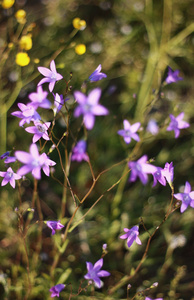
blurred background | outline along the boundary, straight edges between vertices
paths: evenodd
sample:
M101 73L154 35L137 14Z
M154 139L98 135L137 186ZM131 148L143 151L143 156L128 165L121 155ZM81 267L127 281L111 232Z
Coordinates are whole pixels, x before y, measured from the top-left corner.
M137 159L146 153L154 164L163 168L166 162L174 162L174 183L175 193L181 192L187 180L194 189L193 167L194 168L193 86L194 4L192 0L143 0L120 1L86 0L81 1L67 0L52 0L32 1L18 0L8 9L1 7L0 28L1 34L0 38L1 56L0 69L1 73L0 88L0 138L1 152L19 150L28 151L32 136L19 126L19 119L11 116L11 112L18 110L17 103L29 103L28 94L35 91L37 84L42 77L37 70L38 65L48 67L53 58L58 71L68 84L61 81L56 84L54 91L69 98L67 105L71 113L70 124L72 135L68 142L68 151L71 151L74 141L83 138L87 139L87 149L95 175L116 165L101 176L91 194L80 208L72 225L78 221L87 213L83 221L68 234L68 245L62 252L54 274L54 282L50 275L50 269L61 242L61 234L51 237L49 228L33 225L29 230L26 239L30 261L33 286L29 299L50 299L49 288L60 279L65 283L71 282L74 294L78 292L78 287L86 272L85 262L89 260L93 263L101 257L103 243L108 245L108 253L104 259L103 269L110 271L112 276L105 278L105 287L93 294L94 299L127 299L127 284L117 289L113 295L108 296L109 290L114 286L127 274L131 274L143 255L149 235L140 224L140 238L143 245L133 245L129 250L125 242L119 239L124 227L130 228L140 223L141 216L148 231L152 232L163 220L171 199L171 190L169 186L164 187L159 184L153 188L151 175L147 185L143 186L139 180L133 184L128 182L129 173L115 187L108 191L121 177L126 171L126 158ZM137 275L129 282L132 286L129 292L129 299L137 292L150 287L153 282L159 282L158 287L151 290L146 295L168 299L193 299L194 287L194 265L193 261L194 247L193 237L194 231L194 210L190 207L182 214L177 209L161 227L153 239L146 259ZM24 299L25 289L27 285L25 252L18 229L18 217L14 210L18 205L18 191L8 186L0 188L0 293L4 299ZM75 106L73 92L79 89L87 93L96 86L102 88L101 104L108 108L110 114L106 117L97 117L93 130L86 132L80 126L80 119L74 119L72 112ZM43 175L38 190L43 220L57 220L60 215L62 198L64 194L63 187L55 180ZM80 200L87 192L92 184L91 173L87 162L78 163L72 162L69 177L73 190ZM136 150L134 140L128 146L116 132L123 127L124 118L131 123L141 122L140 143ZM169 113L178 116L183 110L185 114L184 120L190 123L190 127L181 131L179 138L174 139L174 132L165 131L170 122ZM27 51L30 61L28 65L22 67L16 63L16 55L21 49L19 42L22 36L28 34L32 38L32 47ZM33 192L33 181L30 174L21 186L22 208L24 212L30 205ZM100 63L107 77L99 82L93 83L85 82ZM179 70L184 80L165 85L169 66L174 70ZM75 209L71 194L67 190L66 211L63 222L67 222ZM55 135L59 140L67 128L62 118L58 117L54 131ZM148 123L152 119L156 120L159 131L155 136L146 130ZM72 25L75 18L86 21L86 28L79 30ZM27 14L22 25L15 16L18 10L24 10ZM58 163L54 175L63 182L63 173ZM42 111L45 122L53 119L52 111ZM91 299L90 292L86 291L75 297L81 299ZM61 293L61 299L69 299L70 288ZM36 210L32 217L32 223L36 222L40 216ZM58 158L57 152L53 151L49 157L57 162ZM102 198L90 211L89 209L102 194ZM0 161L1 171L4 171L4 162ZM22 213L25 221L28 217L28 212ZM60 150L64 158L64 149L61 144ZM38 255L33 266L34 253ZM49 99L53 102L53 95L49 93ZM43 237L40 242L40 231Z

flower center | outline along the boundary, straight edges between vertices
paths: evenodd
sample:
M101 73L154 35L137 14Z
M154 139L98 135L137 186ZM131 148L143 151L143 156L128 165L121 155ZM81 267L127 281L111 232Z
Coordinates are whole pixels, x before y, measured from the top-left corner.
M39 132L40 131L42 133L44 133L46 131L44 127L42 125L38 125L36 126Z
M187 204L189 204L191 200L190 196L188 195L190 194L184 194L183 197L183 201Z

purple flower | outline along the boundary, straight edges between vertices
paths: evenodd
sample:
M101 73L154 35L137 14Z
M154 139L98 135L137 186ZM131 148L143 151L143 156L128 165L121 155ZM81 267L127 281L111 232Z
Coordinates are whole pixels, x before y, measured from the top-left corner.
M62 79L63 77L61 74L57 73L55 63L53 59L50 64L50 69L43 67L38 67L38 71L44 76L45 76L38 84L38 86L41 85L46 82L49 82L49 91L52 92L54 88L56 81L58 81Z
M147 129L145 129L153 135L156 135L158 133L159 129L157 124L155 120L154 119L150 119L152 120L149 120L147 127Z
M88 280L93 280L94 283L97 288L101 288L103 284L101 280L100 281L100 277L105 277L110 276L110 273L104 270L100 270L103 265L103 258L99 259L94 265L90 262L86 262L87 269L88 273L83 277Z
M83 160L88 161L89 159L89 158L86 152L86 142L84 140L80 140L75 146L72 151L72 155L71 159L72 161L76 161L81 162Z
M21 111L16 111L10 114L12 114L12 115L22 119L19 123L19 126L23 126L26 122L28 124L32 121L40 120L41 118L39 114L36 111L32 104L30 103L26 105L22 103L18 103L18 107L19 107Z
M55 162L49 159L45 153L39 155L39 152L37 147L35 143L30 146L30 153L29 153L22 151L17 151L16 150L15 155L18 160L24 164L16 173L22 176L30 172L31 172L33 176L37 179L41 179L41 168L42 168L44 172L48 177L50 172L49 166L52 166L56 164Z
M36 126L33 126L25 128L26 131L30 133L34 134L33 139L33 143L36 143L41 137L46 140L49 140L49 136L47 131L51 124L51 122L47 122L43 124L40 122L39 121L35 121L34 124Z
M136 243L140 245L142 244L138 236L139 234L139 226L135 226L130 229L126 228L124 228L124 232L127 232L123 235L119 237L122 239L127 239L127 243L128 247L132 247L131 246L135 240L136 242Z
M46 109L49 109L51 107L51 103L47 98L48 93L49 92L43 91L42 86L37 86L37 91L36 93L34 92L30 94L28 95L30 96L28 96L31 101L32 106L36 109L39 107Z
M95 82L107 77L108 76L104 73L99 72L101 71L101 63L96 69L89 77L90 78L88 78L90 82Z
M131 169L131 173L129 181L132 182L136 181L136 180L138 176L144 185L147 183L148 179L147 173L148 174L152 174L156 172L158 168L148 163L147 164L148 157L147 159L147 155L143 155L138 161L133 161L128 163L129 168Z
M51 293L51 297L55 297L55 296L59 297L59 293L65 288L65 285L63 284L58 284L54 286L49 290Z
M54 109L53 107L54 115L55 115L61 110L64 104L65 100L63 99L63 95L61 94L60 96L57 92L55 96L53 93L54 99ZM66 100L68 100L67 98Z
M163 300L163 298L158 298L152 299L148 297L146 297L145 300Z
M164 186L166 186L166 180L164 175L164 171L161 167L157 167L157 171L152 174L153 176L154 181L152 187L154 187L157 183L157 181Z
M172 185L174 175L174 171L173 162L169 163L171 164L167 163L166 163L162 173L163 173L163 175L166 179L171 187Z
M101 89L99 88L95 88L89 93L88 97L84 94L78 91L75 92L74 95L75 98L79 104L76 109L75 108L74 115L75 117L79 117L81 115L85 116L84 117L84 123L87 129L90 130L93 128L95 120L95 116L98 115L106 115L108 114L108 110L103 106L99 104L98 104L101 94Z
M179 81L179 80L183 80L183 78L181 77L179 77L179 70L177 70L173 71L169 66L168 68L168 75L166 79L165 80L167 84L168 84Z
M46 221L46 225L52 230L52 235L54 235L56 230L60 230L65 226L61 224L60 221Z
M139 141L140 140L138 134L136 134L136 132L139 128L141 124L141 123L138 122L132 125L130 125L130 123L126 120L123 121L124 129L118 131L118 134L122 136L123 136L125 142L128 144L132 141L130 140L133 139L137 141Z
M185 192L181 193L174 194L174 197L179 200L182 201L180 212L183 213L188 207L189 206L193 207L194 209L194 191L191 191L191 185L186 180L184 191Z
M12 168L10 167L9 167L6 172L0 172L0 176L5 178L2 181L1 186L3 186L7 184L9 182L12 187L15 188L15 180L17 180L21 178L21 176L13 172Z
M189 123L186 122L182 120L184 116L184 112L180 113L177 117L174 117L171 113L170 115L171 121L167 129L167 131L169 131L174 130L175 134L175 138L179 138L178 137L180 133L180 129L187 128L190 126Z
M8 156L10 155L10 151L8 151L6 152L0 156L1 161L3 159L5 159L5 161L4 161L6 164L11 163L16 161L16 158L14 157Z

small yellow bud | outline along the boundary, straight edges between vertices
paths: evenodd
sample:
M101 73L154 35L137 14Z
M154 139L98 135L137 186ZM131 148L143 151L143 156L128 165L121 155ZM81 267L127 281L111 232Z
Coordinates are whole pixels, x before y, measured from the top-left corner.
M32 47L32 42L31 35L24 35L26 36L22 36L19 43L21 49L24 50L30 50Z
M11 41L9 44L8 42L8 48L11 49L15 46L14 45Z
M81 55L83 55L86 51L86 46L83 44L78 44L75 48L75 50L76 54Z
M26 14L25 10L19 9L21 10L19 10L15 13L15 17L16 17L18 23L23 24L27 23L26 22Z
M2 2L2 6L4 9L8 9L12 7L14 5L15 1L16 0L3 0Z
M21 66L25 66L29 64L30 60L30 59L27 53L20 52L16 54L16 60L15 60L17 65Z
M34 63L38 64L40 61L38 58L35 58L34 61Z
M81 18L74 18L72 23L74 28L80 30L84 30L86 27L86 21L84 20L79 19Z

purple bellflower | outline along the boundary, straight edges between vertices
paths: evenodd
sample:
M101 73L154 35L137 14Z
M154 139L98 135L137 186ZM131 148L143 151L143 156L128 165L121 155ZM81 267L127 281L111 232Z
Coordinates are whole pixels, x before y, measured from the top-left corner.
M48 177L50 173L50 171L49 167L55 165L56 163L48 158L46 154L44 153L40 155L39 154L38 148L35 143L30 146L30 153L29 153L22 151L17 151L16 150L15 155L18 160L24 164L17 172L17 174L22 176L30 172L32 173L33 177L37 179L41 179L41 168L42 168L44 172Z
M49 290L51 292L51 296L52 298L56 296L59 297L59 293L65 288L65 285L63 284L58 284L54 286Z
M179 81L179 80L183 80L183 78L181 77L179 77L179 70L177 70L173 71L169 66L168 68L168 74L166 79L165 80L167 84L168 84Z
M32 106L36 109L39 107L46 109L49 109L51 107L51 103L47 98L48 92L44 91L43 92L42 86L37 86L37 90L36 94L35 92L29 94L29 96L28 96L31 101Z
M136 242L136 243L140 245L142 244L138 236L139 234L139 226L135 225L137 226L133 226L131 229L125 228L124 227L124 232L126 232L125 234L120 236L121 239L127 239L127 243L128 247L132 247L131 246L135 240Z
M132 125L130 125L130 123L126 120L123 121L124 129L119 130L117 133L123 137L125 142L128 144L132 141L130 140L133 139L137 141L139 141L140 140L138 134L136 132L139 128L141 125L142 124L138 122Z
M129 180L131 182L137 181L136 180L138 176L144 185L146 184L148 180L148 175L146 174L152 174L156 172L157 172L157 167L154 166L148 163L147 162L148 158L147 155L143 155L138 161L133 161L128 163L128 165L131 170L131 174Z
M108 76L104 73L101 73L101 63L96 69L89 77L90 78L88 78L90 82L95 82L107 77Z
M16 111L11 113L12 115L22 119L19 123L19 127L20 126L22 127L25 123L29 124L32 121L36 121L41 119L40 115L36 112L36 110L31 103L29 103L26 105L22 103L18 103L18 106L21 111Z
M46 140L50 140L49 135L47 131L51 124L51 122L47 122L43 124L41 122L37 121L35 121L34 124L36 126L32 126L25 128L26 131L30 133L34 134L33 139L33 143L36 143L41 137Z
M163 173L163 174L170 186L172 186L172 184L174 176L174 171L173 162L169 163L171 164L167 163L166 163L162 173Z
M72 151L72 155L71 159L72 161L76 161L81 162L83 160L88 161L89 159L89 158L86 152L86 141L82 140L80 140L75 146Z
M163 298L157 298L153 299L148 297L146 297L145 300L163 300Z
M152 120L149 120L146 130L152 134L152 135L156 135L158 133L159 129L157 124L155 120L154 119L150 119Z
M174 194L174 197L179 200L182 201L180 212L183 213L188 207L189 206L193 207L194 209L194 191L191 191L191 185L186 180L184 191L185 192L181 193Z
M0 172L0 176L3 177L4 177L2 181L1 186L3 186L7 184L7 183L11 183L10 184L14 189L15 187L15 180L17 180L21 178L21 176L13 172L12 168L10 167L9 167L6 172Z
M57 73L55 63L53 59L50 64L50 69L43 67L38 67L38 71L46 78L41 79L39 83L38 82L38 86L43 84L44 83L49 82L49 91L52 92L54 88L56 81L58 81L62 79L63 77L61 74Z
M60 96L57 92L54 96L54 92L53 94L54 98L54 106L53 111L55 116L60 110L61 110L63 106L65 101L62 94ZM68 100L67 98L66 100Z
M56 230L60 230L65 226L61 224L60 221L47 221L45 222L48 227L52 230L52 235L54 235Z
M103 265L103 258L99 259L94 265L90 262L86 262L87 269L88 273L83 277L88 280L93 280L94 283L97 288L101 288L103 284L103 283L100 279L100 277L105 277L110 276L110 273L104 270L101 270L101 268Z
M177 117L174 117L171 113L170 116L171 121L170 123L168 127L167 126L167 131L171 131L174 130L175 134L175 138L179 138L178 137L180 133L180 129L187 128L190 126L189 123L186 122L182 120L184 116L184 112L180 113Z
M108 110L103 106L99 104L98 104L101 94L101 89L99 88L95 88L89 93L88 97L84 94L78 91L74 92L74 96L77 101L79 105L76 108L74 112L74 116L77 117L81 115L85 116L84 117L84 123L87 129L90 130L93 128L95 121L95 116L98 115L106 115L108 114Z
M161 185L166 186L166 180L164 175L164 171L161 167L157 167L157 171L152 174L153 175L153 179L154 179L152 187L153 187L157 184L157 180Z
M4 161L5 164L12 163L16 161L16 158L11 156L10 155L10 151L8 151L6 152L0 156L1 161L2 159L6 159Z

